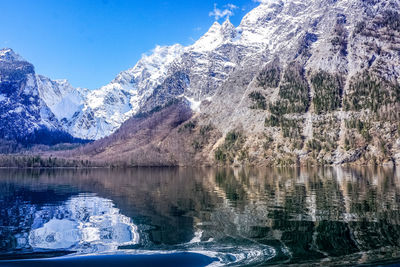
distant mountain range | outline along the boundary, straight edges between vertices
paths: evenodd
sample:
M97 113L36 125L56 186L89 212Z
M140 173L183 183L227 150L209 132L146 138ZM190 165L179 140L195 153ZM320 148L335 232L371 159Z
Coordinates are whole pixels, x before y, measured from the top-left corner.
M228 20L221 24L215 22L206 34L191 46L185 47L178 45L156 48L151 55L144 56L133 68L121 73L109 84L95 91L71 87L67 81L52 81L45 77L35 74L33 66L9 49L0 50L0 138L7 140L19 139L34 140L32 133L45 130L78 140L99 140L76 150L61 152L60 156L137 165L255 164L259 165L371 163L400 163L400 0L319 0L307 1L285 0L262 4L247 14L236 28Z

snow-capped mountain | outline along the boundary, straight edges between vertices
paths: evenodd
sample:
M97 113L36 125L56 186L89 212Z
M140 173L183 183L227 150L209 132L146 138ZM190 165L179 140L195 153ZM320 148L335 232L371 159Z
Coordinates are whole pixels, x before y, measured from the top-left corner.
M36 139L34 132L41 132L42 136L47 131L53 132L63 136L60 141L65 140L68 134L63 133L63 127L49 108L42 97L38 87L39 78L35 73L33 65L29 63L10 49L2 49L0 52L0 116L1 120L0 127L0 139L9 139L30 142Z
M63 130L78 138L92 140L104 137L114 132L121 124L138 111L152 94L157 85L161 84L167 73L169 67L172 63L183 51L183 47L179 45L175 45L167 47L156 47L151 55L145 55L132 69L122 72L109 84L97 90L92 91L85 89L72 87L66 80L58 80L54 81L44 76L35 74L33 65L29 63L10 49L0 49L1 68L1 85L4 89L12 82L16 87L23 88L24 92L30 92L29 97L34 96L31 100L36 101L26 108L26 101L22 103L21 97L27 98L14 90L15 95L11 96L0 94L0 100L10 106L2 105L3 112L8 114L22 112L22 109L36 109L21 117L26 117L26 129L22 130L12 126L3 124L5 128L13 129L17 133L27 134L44 127L53 130ZM23 67L26 71L19 81L15 74L8 76L7 70L13 70L18 74ZM4 138L12 137L4 134Z
M12 49L8 48L6 48L0 50L0 59L1 61L10 62L25 62L26 60L19 55L15 53Z
M71 88L65 81L51 81L43 77L33 75L29 62L22 64L26 78L20 81L15 74L15 82L28 90L38 91L37 106L48 107L37 118L49 124L58 122L62 128L76 137L88 139L99 139L112 134L126 121L135 114L149 114L177 100L190 104L195 118L188 127L203 134L190 142L196 135L186 136L186 141L195 146L195 152L203 161L229 163L244 161L263 163L342 163L355 160L374 161L400 161L400 116L400 0L276 0L262 3L246 15L237 28L227 20L222 25L216 21L197 42L187 47L176 45L168 47L157 47L151 55L146 55L131 69L121 73L109 84L95 91ZM173 153L167 157L170 163L179 161L172 151L177 151L172 146L184 131L175 132L169 128L170 139L163 135L162 140L150 147L154 153ZM176 112L173 122L178 123L188 115L179 108L170 108ZM213 132L213 139L206 141L202 126ZM223 143L226 136L235 139L236 145ZM131 120L123 130L127 132L134 120ZM186 152L194 148L182 145ZM128 134L116 133L124 139ZM177 127L166 122L167 127ZM172 119L164 114L159 117ZM101 155L102 160L110 155ZM22 68L14 66L17 72ZM109 142L111 138L100 144ZM51 113L56 120L51 119Z
M152 94L156 86L160 85L167 75L169 68L175 59L181 55L183 51L183 47L179 45L164 47L157 46L151 55L144 55L140 61L132 68L119 74L111 83L97 90L92 91L86 94L84 104L79 111L68 123L67 129L73 135L85 139L98 139L109 135L119 128L123 122L139 111L145 102Z
M186 99L196 114L182 126L184 108L178 106L166 109L175 112L174 121L162 110L149 118L148 123L152 128L155 121L164 124L169 134L159 128L160 135L154 137L155 143L143 142L143 132L129 134L135 120L131 120L118 132L100 144L104 149L99 152L89 148L91 159L130 159L130 164L146 164L143 160L144 154L153 156L147 162L184 165L202 162L209 164L239 164L243 163L260 164L339 164L357 161L363 163L400 163L400 0L394 0L277 0L264 2L248 13L236 29L228 20L222 24L214 23L207 33L191 46L185 47L183 52L171 64L163 81L152 90L152 94L138 110L144 112L165 105L175 99ZM129 143L132 149L126 148Z
M121 124L138 112L144 112L163 105L170 100L179 96L187 99L197 111L203 99L210 99L215 91L225 80L245 54L256 51L260 47L251 47L242 44L241 38L243 30L240 28L236 29L228 19L222 25L215 21L206 34L191 46L183 48L180 44L164 47L157 46L150 55L144 55L140 61L131 69L120 73L110 84L93 91L71 87L67 81L53 81L41 75L35 75L37 85L40 97L62 126L63 129L75 137L92 140L101 138L109 135L119 128Z

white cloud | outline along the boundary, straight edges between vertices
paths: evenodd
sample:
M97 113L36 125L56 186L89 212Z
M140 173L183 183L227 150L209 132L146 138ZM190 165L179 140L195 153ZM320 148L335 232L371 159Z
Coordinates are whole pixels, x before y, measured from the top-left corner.
M231 10L233 10L239 8L235 5L230 3L224 6L228 8Z
M213 11L210 12L209 15L210 16L215 18L215 20L219 20L219 19L227 17L228 18L234 15L234 13L233 11L238 8L236 5L232 4L228 4L224 6L224 9L219 9L217 6L217 4L214 4L214 8Z

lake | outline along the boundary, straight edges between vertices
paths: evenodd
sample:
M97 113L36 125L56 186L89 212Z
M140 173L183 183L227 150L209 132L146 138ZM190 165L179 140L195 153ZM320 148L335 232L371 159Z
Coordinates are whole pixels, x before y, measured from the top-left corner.
M332 167L328 168L291 168L269 169L246 168L228 169L200 168L144 168L120 170L102 169L58 169L34 170L0 169L0 266L72 266L111 266L202 266L289 265L322 265L393 264L400 261L400 171L393 168L351 168Z

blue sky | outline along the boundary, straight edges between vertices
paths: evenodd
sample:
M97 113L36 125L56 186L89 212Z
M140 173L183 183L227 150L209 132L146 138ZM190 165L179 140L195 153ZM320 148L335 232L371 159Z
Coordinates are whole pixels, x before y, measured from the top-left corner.
M54 79L67 78L73 86L94 89L106 84L112 80L118 73L131 67L139 60L142 54L152 49L157 45L170 45L176 43L188 45L205 33L212 24L216 18L211 13L217 8L223 15L225 10L230 10L234 13L230 19L237 26L244 15L259 4L252 0L139 0L0 0L0 47L10 47L36 66L36 72ZM226 18L222 17L218 20L221 22ZM230 5L238 7L232 9Z

